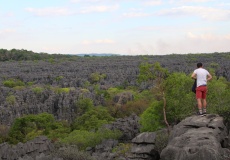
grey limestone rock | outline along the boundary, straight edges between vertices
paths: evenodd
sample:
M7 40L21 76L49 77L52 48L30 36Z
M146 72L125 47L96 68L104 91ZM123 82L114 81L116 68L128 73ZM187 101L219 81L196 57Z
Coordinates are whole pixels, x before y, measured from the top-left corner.
M158 160L160 159L160 155L159 154L155 149L155 145L156 133L154 132L144 132L140 134L132 140L131 153L129 156L129 159L134 160Z
M173 130L170 136L169 141L167 146L161 153L161 159L164 160L207 160L205 159L212 160L230 160L230 152L227 148L226 141L228 140L227 135L227 130L223 122L223 118L217 115L212 114L208 114L207 116L202 117L194 115L185 119L173 128Z

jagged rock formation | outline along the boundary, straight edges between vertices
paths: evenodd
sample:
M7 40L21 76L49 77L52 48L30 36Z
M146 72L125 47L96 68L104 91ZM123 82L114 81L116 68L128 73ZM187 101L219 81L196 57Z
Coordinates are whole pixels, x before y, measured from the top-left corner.
M91 154L94 159L101 160L112 160L116 159L125 160L192 160L230 160L230 146L229 135L223 122L223 118L217 115L209 114L205 117L195 116L188 117L178 124L174 126L173 130L170 135L168 144L166 148L164 148L159 157L159 154L156 150L156 132L151 132L137 133L135 125L137 121L137 117L133 115L127 119L119 120L110 126L116 127L119 129L123 127L128 130L123 130L125 135L127 135L127 131L131 132L132 134L126 137L125 141L119 140L120 141L109 139L110 140L105 140L100 144L93 148L87 148L87 152ZM0 144L0 159L14 160L64 160L61 158L55 157L52 153L54 146L46 137L42 136L25 143L26 144L20 143L14 146L11 146L6 143ZM114 151L115 148L119 151L119 144L121 143L131 147L124 153L121 151L122 155ZM132 125L133 127L127 128L128 125Z
M54 148L53 144L51 142L47 137L43 136L41 136L34 139L23 144L24 143L18 143L17 145L13 146L12 146L7 143L0 144L0 159L5 160L21 160L32 159L40 160L45 157L46 157L45 154L48 155Z
M11 124L14 119L26 114L38 114L44 112L52 113L56 118L70 121L74 118L75 104L83 94L81 90L86 88L87 92L84 92L84 96L92 99L95 105L99 105L104 104L105 99L103 94L97 94L92 86L85 85L85 83L91 81L91 74L94 73L105 74L106 76L98 81L97 84L101 90L105 90L110 87L121 86L126 87L132 85L138 85L136 81L137 76L139 73L139 66L141 62L151 62L149 63L159 62L164 67L171 71L183 72L188 74L192 72L196 66L196 62L203 62L206 68L211 66L215 68L215 72L217 76L223 76L230 80L230 76L229 53L224 53L220 54L216 53L217 54L187 55L178 55L152 56L128 56L106 57L95 57L85 58L81 57L67 60L57 59L51 62L49 60L31 61L8 61L0 62L0 123L5 124ZM17 79L27 84L32 83L34 88L36 86L41 87L45 90L40 94L34 93L31 87L27 87L15 89L6 87L3 84L4 80ZM67 94L56 94L51 88L54 87L67 87L72 88L71 92ZM15 102L11 103L7 102L6 100L9 95L15 96ZM142 85L142 90L149 86Z
M121 135L120 141L124 141L123 142L132 140L140 131L139 117L136 115L134 114L130 116L125 118L120 118L116 120L116 121L111 124L109 124L105 125L105 127L111 130L120 130L122 133L122 137Z
M131 160L158 160L160 159L160 155L159 154L155 149L155 143L156 133L152 132L145 132L140 134L132 140L131 154L130 154L128 158Z
M228 140L228 132L223 122L223 118L217 115L209 114L206 116L202 117L194 115L185 119L174 127L169 139L168 145L161 153L161 159L164 160L230 160L230 150L226 148L229 147Z

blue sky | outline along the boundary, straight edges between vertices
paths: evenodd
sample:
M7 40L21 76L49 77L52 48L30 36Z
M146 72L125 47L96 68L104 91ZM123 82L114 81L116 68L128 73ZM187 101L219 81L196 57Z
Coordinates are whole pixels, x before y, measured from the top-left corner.
M39 52L68 54L91 53L111 53L129 55L151 55L176 54L199 53L230 52L230 0L38 0L0 0L0 48L7 49L24 49Z

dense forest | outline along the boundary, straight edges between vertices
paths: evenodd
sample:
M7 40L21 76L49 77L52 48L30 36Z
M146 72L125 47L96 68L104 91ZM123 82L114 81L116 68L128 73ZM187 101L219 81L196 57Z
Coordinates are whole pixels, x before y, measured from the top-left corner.
M0 49L0 143L7 142L13 144L30 140L40 135L45 135L53 141L63 144L76 144L81 150L85 150L88 146L92 147L99 143L105 138L111 138L120 139L121 135L120 130L105 130L102 126L112 123L120 118L125 118L136 114L140 119L140 132L152 131L156 131L166 127L165 119L164 115L167 115L167 121L170 126L176 124L186 117L196 113L196 104L195 95L191 90L193 83L191 75L198 62L202 62L205 68L213 75L213 79L208 85L209 90L208 95L208 112L219 114L225 118L226 124L230 124L230 57L230 53L206 53L188 54L180 55L176 54L157 56L148 55L142 56L113 56L101 57L89 56L81 57L73 55L68 55L40 53L35 53L31 51L12 49L13 50Z

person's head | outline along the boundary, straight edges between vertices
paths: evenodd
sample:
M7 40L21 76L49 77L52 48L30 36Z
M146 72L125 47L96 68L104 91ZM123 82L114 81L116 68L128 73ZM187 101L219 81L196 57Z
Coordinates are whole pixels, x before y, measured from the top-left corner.
M198 68L202 67L202 63L197 63L197 68Z

